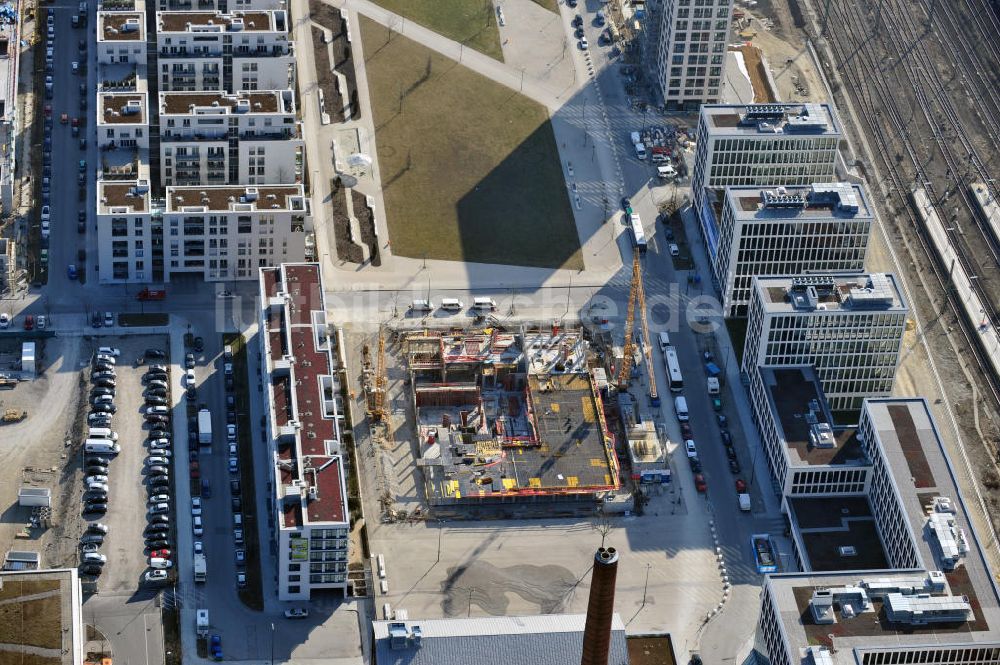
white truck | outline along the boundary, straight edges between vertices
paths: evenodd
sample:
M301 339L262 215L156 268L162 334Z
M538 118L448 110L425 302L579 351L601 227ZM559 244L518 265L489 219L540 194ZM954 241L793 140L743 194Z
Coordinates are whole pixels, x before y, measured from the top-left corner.
M739 507L741 511L748 512L751 510L751 499L749 493L740 493L736 496L738 496Z
M206 609L196 609L196 621L197 637L204 639L208 637L210 627L209 616L209 611Z
M198 427L199 443L203 446L210 446L212 442L212 431L211 412L207 409L201 409L198 413Z
M194 554L193 560L194 578L195 583L205 583L207 579L207 561L204 553Z

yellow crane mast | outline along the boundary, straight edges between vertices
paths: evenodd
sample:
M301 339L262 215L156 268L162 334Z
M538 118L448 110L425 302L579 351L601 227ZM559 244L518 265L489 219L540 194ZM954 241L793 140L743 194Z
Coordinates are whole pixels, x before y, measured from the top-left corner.
M625 326L623 357L618 376L618 386L621 391L627 389L635 350L634 334L635 328L636 307L638 307L642 333L643 353L646 362L649 385L649 393L653 406L659 405L654 368L652 362L650 338L646 314L646 305L639 254L636 252L633 257L633 267Z

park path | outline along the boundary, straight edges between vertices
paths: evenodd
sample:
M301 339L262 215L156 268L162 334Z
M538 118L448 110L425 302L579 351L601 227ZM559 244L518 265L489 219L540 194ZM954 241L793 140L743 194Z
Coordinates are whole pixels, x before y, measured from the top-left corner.
M545 81L496 60L366 0L322 0L348 15L361 110L360 119L322 126L317 101L317 81L307 0L291 0L292 15L300 17L294 24L301 106L307 129L305 138L312 178L312 206L318 258L339 289L358 292L392 290L425 291L431 274L437 289L558 287L581 283L577 270L562 270L401 257L392 254L382 193L364 50L357 18L361 14L505 87L521 93L548 109L568 187L579 181L582 190L592 191L573 209L590 282L601 284L621 270L621 258L615 237L620 229L606 226L607 204L602 204L600 192L614 193L620 189L606 117L601 121L593 110L603 106L583 53L571 51L576 80L582 82L567 88L554 80ZM378 234L382 242L382 266L347 264L338 259L326 204L330 196L330 180L339 173L332 147L343 132L357 130L360 150L374 158L370 172L359 176L355 188L373 199ZM586 112L588 101L592 110L589 122Z
M327 3L337 7L351 9L438 53L454 60L485 77L512 89L545 106L552 114L566 102L567 91L555 85L545 83L522 71L511 67L470 47L464 45L386 9L369 0L335 0Z

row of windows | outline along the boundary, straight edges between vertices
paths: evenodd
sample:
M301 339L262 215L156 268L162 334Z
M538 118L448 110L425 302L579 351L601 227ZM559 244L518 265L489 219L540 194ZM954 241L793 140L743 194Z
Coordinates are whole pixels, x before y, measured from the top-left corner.
M759 151L813 151L818 150L829 151L836 150L838 139L834 137L788 137L784 135L758 135L751 138L722 138L715 140L710 149L715 154L722 152L751 153Z
M883 651L864 653L862 657L862 665L912 665L916 664L939 665L994 665L1000 662L1000 647L964 647L958 648L924 646L904 651Z
M833 162L835 158L835 151L829 150L806 150L799 148L784 150L772 150L764 148L764 150L745 152L716 152L713 156L713 165L746 164L821 164L827 165Z
M840 327L845 328L863 329L874 328L901 328L905 322L905 314L901 312L893 313L865 312L851 312L842 311L816 314L802 315L791 315L771 316L768 327L772 330L800 330L809 328L824 329Z
M868 237L872 219L863 219L858 221L824 220L770 221L760 222L744 222L739 225L739 235L741 240L746 238L769 237L779 240L803 236L811 238L821 238L824 243L836 242L840 237L847 236ZM732 229L733 223L732 216L728 214L723 217L723 226L728 229Z
M704 186L713 187L759 185L766 186L783 184L792 186L809 184L828 177L833 169L831 164L813 164L791 163L774 166L752 165L745 164L735 165L715 165L711 167L709 178Z

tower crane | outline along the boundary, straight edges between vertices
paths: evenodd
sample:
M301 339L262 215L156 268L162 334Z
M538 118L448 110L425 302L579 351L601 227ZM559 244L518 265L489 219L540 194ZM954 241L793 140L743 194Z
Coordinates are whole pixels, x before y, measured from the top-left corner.
M646 363L649 386L649 395L653 406L659 406L660 402L657 391L655 374L651 354L651 346L646 314L646 304L642 276L642 272L639 253L633 255L633 267L625 326L625 332L623 357L618 376L618 384L619 390L627 389L629 381L635 349L634 333L635 329L636 307L638 307L642 336L643 355Z

